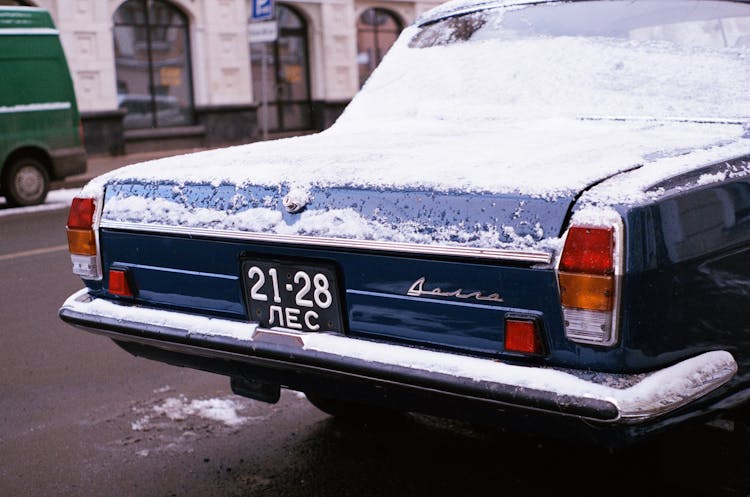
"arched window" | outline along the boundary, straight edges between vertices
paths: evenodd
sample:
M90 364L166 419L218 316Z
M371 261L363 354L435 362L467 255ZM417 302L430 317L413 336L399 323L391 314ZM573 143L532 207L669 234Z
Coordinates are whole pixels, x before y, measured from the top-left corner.
M396 15L387 10L379 8L371 8L366 10L360 15L357 26L357 39L358 53L357 57L360 85L361 87L396 40L403 27Z
M188 20L184 14L168 2L160 0L128 0L120 6L114 15L114 42L119 106L127 111L123 123L127 129L188 125L193 123L193 101L188 28Z
M273 131L290 131L309 130L312 125L312 110L310 84L307 24L302 16L290 7L277 3L275 7L275 18L278 24L278 39L271 43L252 43L250 47L253 88L256 100L261 101L264 88L269 105L267 116L260 109L259 118L262 124L264 118L268 120L268 128ZM263 75L263 60L265 56L267 66L264 82Z

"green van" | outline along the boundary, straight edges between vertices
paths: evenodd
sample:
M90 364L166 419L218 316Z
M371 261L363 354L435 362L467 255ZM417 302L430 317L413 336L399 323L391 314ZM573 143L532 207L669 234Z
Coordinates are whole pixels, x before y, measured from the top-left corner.
M85 172L86 168L86 154L83 146L82 129L71 77L57 31L49 13L43 9L28 7L0 7L0 191L10 205L31 205L44 202L49 188L50 181Z

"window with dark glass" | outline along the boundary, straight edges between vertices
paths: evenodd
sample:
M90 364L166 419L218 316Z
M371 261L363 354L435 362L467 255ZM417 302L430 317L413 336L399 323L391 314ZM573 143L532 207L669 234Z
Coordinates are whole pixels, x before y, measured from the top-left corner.
M114 16L114 42L118 100L119 107L126 110L124 125L127 129L189 125L193 123L193 102L188 23L186 16L171 4L160 0L129 0L120 6Z
M275 18L278 24L278 37L275 42L263 43L252 43L250 47L253 88L256 100L261 101L265 90L265 96L268 102L268 114L264 115L263 108L259 109L259 120L268 119L268 129L275 131L294 131L311 129L311 108L307 24L300 14L290 7L277 3L275 7ZM265 82L264 80L262 63L265 56L266 62Z
M357 58L360 86L362 86L396 40L403 27L396 15L387 10L379 8L371 8L366 10L360 15L357 26L357 43L358 51Z

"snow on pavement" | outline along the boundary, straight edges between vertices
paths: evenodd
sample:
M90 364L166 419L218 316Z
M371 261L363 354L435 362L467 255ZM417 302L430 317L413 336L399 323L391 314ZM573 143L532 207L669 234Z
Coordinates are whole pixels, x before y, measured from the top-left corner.
M138 419L131 424L131 428L135 431L147 431L153 428L165 418L171 421L185 421L191 418L200 418L218 422L230 427L237 427L243 425L251 418L240 415L240 411L248 407L243 399L235 398L188 399L184 394L174 397L170 397L153 406Z
M0 217L4 217L24 213L43 212L64 209L68 208L73 198L77 195L80 190L78 187L73 189L65 189L53 190L48 193L45 203L36 206L20 207L9 207L5 198L0 195Z
M202 396L194 398L182 393L175 393L169 385L154 390L155 397L149 400L138 402L132 406L129 424L130 434L114 443L119 448L124 448L139 457L146 457L159 453L189 453L194 450L198 441L202 439L229 436L251 423L263 423L276 411L275 405L270 407L263 403L234 395Z

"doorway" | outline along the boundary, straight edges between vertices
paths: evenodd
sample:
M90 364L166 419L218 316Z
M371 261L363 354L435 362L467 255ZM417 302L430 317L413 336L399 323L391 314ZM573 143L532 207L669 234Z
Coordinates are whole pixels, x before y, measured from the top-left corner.
M265 86L268 103L268 127L271 132L287 132L309 130L312 126L312 107L310 87L308 40L307 25L303 17L289 6L277 3L275 7L275 18L278 24L278 37L275 42L263 43L252 43L250 47L253 88L257 100L262 101L263 76L262 61L265 56L267 65ZM265 118L262 107L258 110L260 123Z

